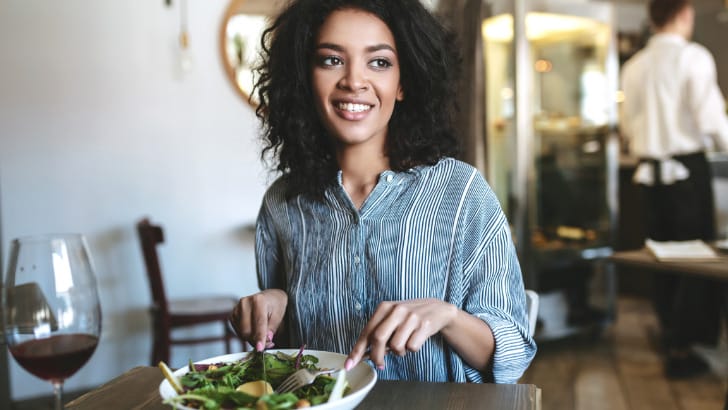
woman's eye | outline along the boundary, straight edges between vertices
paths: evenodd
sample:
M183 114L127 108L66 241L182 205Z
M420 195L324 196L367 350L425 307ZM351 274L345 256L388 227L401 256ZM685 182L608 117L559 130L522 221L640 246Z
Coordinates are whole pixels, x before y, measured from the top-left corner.
M388 68L392 66L392 63L388 60L384 58L379 58L375 59L370 62L370 66L371 66L377 69L384 69Z
M335 56L322 56L320 57L319 58L319 64L323 66L331 66L340 65L343 63L341 59Z

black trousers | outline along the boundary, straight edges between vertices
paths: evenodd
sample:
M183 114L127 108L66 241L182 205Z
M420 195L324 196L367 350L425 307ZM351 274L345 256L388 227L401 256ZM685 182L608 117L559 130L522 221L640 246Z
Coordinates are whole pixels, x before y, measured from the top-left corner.
M700 239L709 241L715 239L715 209L711 172L705 154L701 152L673 157L688 168L690 175L688 179L668 185L660 184L659 167L655 162L656 183L652 186L644 186L645 209L647 237L659 241L674 241ZM664 343L668 349L682 349L696 343L715 345L719 336L720 326L720 312L722 307L723 287L714 281L679 274L673 275L660 273L656 275L654 283L654 304L662 330Z

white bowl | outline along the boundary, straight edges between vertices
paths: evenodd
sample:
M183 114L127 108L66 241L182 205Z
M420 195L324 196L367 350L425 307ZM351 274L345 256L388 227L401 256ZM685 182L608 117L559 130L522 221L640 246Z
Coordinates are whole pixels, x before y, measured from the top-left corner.
M322 410L347 410L354 409L364 398L373 387L377 379L377 375L367 362L361 362L348 372L346 376L350 389L347 395L338 401L312 406L311 409ZM323 368L343 368L347 356L339 353L311 350L305 350L304 353L318 357L319 361L316 366ZM242 352L214 357L195 362L197 364L207 364L238 361L252 352ZM176 396L177 394L166 379L159 385L159 391L163 400ZM291 355L297 355L300 349L271 349L271 353L279 351ZM173 372L175 376L180 377L189 371L188 365ZM175 404L174 408L181 410L196 410L189 407Z

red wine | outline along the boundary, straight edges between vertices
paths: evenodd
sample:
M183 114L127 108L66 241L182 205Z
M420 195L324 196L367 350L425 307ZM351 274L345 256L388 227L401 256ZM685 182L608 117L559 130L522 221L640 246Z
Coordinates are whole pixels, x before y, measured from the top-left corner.
M63 334L52 336L48 338L27 341L8 349L19 364L29 372L42 379L49 380L63 380L71 376L85 364L94 352L98 342L98 338L88 334Z

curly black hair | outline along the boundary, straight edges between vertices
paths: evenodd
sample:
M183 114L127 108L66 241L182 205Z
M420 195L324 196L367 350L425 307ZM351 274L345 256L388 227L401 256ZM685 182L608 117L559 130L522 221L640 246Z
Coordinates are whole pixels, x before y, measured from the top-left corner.
M343 9L358 9L375 15L384 22L393 33L400 63L400 81L406 98L397 102L389 124L386 150L391 168L395 171L404 171L419 165L432 165L445 156L457 156L458 143L453 126L453 119L456 112L456 84L460 69L460 58L454 35L443 25L417 0L293 0L264 32L261 41L261 63L255 68L258 78L254 89L260 101L255 113L263 124L263 143L262 160L272 159L271 166L286 176L289 196L307 193L320 198L326 188L335 182L338 169L334 141L323 126L315 107L311 79L312 61L317 33L325 20L332 12Z

